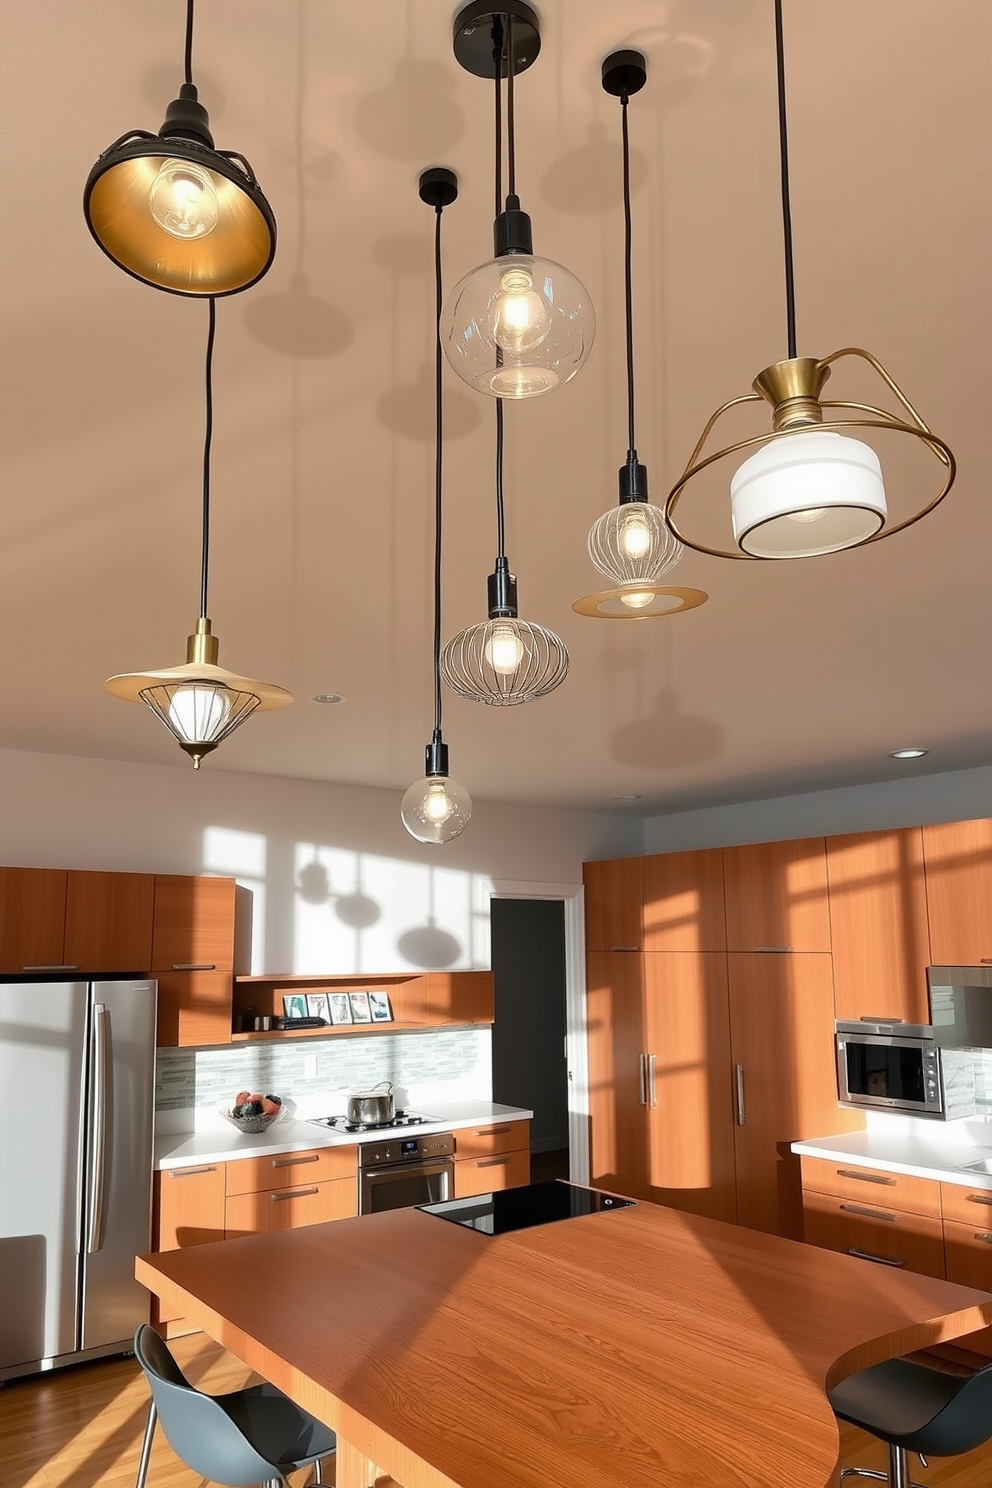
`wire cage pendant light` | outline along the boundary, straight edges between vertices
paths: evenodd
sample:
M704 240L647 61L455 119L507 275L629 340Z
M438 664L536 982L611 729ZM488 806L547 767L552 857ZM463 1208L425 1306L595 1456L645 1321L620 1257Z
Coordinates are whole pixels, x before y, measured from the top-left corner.
M210 460L213 418L212 371L216 308L213 298L208 301L209 315L205 371L206 411L203 463L200 613L194 633L188 637L185 663L180 666L112 676L105 683L106 690L123 700L144 703L160 720L198 770L202 760L256 711L271 711L292 703L292 694L281 687L226 670L219 665L219 643L207 615L210 499Z
M622 187L624 226L624 267L628 442L627 459L618 472L619 502L596 521L588 534L588 553L594 568L610 582L611 587L575 601L571 607L578 613L596 618L639 620L673 614L703 604L708 596L701 590L669 586L662 580L679 561L684 551L659 510L649 503L647 467L639 461L636 447L633 338L632 233L628 99L641 90L648 78L644 54L627 48L610 54L602 63L602 85L606 93L619 99L621 107Z
M459 11L454 20L454 53L460 64L474 75L495 80L495 142L496 146L494 257L470 271L453 288L444 305L440 321L441 343L450 365L469 386L496 398L520 399L541 396L568 382L585 362L595 335L595 313L587 290L568 268L534 253L532 224L517 195L514 105L514 79L534 62L540 50L540 29L536 12L522 0L505 0L497 10L491 0L474 0ZM506 132L507 194L503 198L503 78L506 82Z
M240 292L261 279L273 260L276 242L276 220L248 161L240 153L215 149L206 109L200 104L192 76L193 0L186 1L185 79L157 135L136 129L120 137L101 154L88 177L84 193L84 213L89 230L102 250L127 273L153 287L187 296L218 297Z
M439 331L439 320L443 298L442 279L441 226L443 210L457 199L457 176L445 167L434 167L420 174L419 197L435 211L434 254L435 286L435 519L433 577L433 628L432 655L434 722L432 737L425 750L425 776L409 786L401 802L401 821L412 837L425 844L441 845L459 836L471 820L472 802L468 791L449 775L449 749L442 736L442 699L440 661L441 644L443 440L442 354Z
M955 459L948 445L929 428L897 383L872 353L860 347L844 347L820 359L797 356L782 0L774 0L778 113L788 356L757 374L750 392L726 401L710 416L683 472L667 497L664 517L680 541L698 551L723 558L775 560L818 556L881 540L907 528L934 509L950 490L955 477ZM917 439L938 462L939 486L935 494L907 516L890 518L881 464L873 446L847 431L903 435ZM691 534L682 523L680 509L688 484L717 462L740 452L749 455L731 480L730 514L735 548L717 547ZM897 411L850 399L823 399L822 392L834 364L853 357L868 364L896 401ZM715 426L731 408L764 401L771 409L771 430L733 443L712 453L703 453Z

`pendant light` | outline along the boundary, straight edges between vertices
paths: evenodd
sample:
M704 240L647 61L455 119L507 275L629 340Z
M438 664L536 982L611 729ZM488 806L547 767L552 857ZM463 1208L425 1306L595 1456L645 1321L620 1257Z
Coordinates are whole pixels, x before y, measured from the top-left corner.
M450 778L448 768L448 747L442 739L442 703L440 674L443 447L442 353L438 328L442 302L441 219L444 207L457 199L457 176L441 166L422 172L419 183L420 198L435 210L434 262L435 274L435 532L433 578L434 615L432 656L433 664L434 724L431 742L426 746L426 775L406 790L401 805L401 818L407 831L419 842L441 845L460 835L471 819L472 801L464 787Z
M816 556L880 540L908 527L933 510L949 491L955 476L955 458L945 442L933 434L892 377L868 350L848 346L819 359L796 356L795 302L786 105L782 0L774 0L788 358L763 370L753 381L752 391L723 403L707 422L684 471L667 498L665 514L671 528L685 545L713 556L740 559L780 559ZM863 429L910 436L920 441L940 464L940 490L916 511L895 521L889 519L880 461L871 446L838 430ZM712 547L688 534L675 518L688 483L721 458L744 451L751 452L731 482L731 519L736 549ZM850 356L867 362L899 404L899 413L851 400L822 400L821 395L834 363ZM738 441L712 454L703 454L709 435L724 413L738 405L764 401L772 408L771 431Z
M211 752L255 711L266 711L284 707L293 701L292 694L280 687L227 671L218 665L219 641L212 633L207 613L210 494L210 459L213 417L212 372L216 309L212 296L207 303L209 315L205 373L206 413L203 461L200 614L194 633L188 637L185 665L135 674L119 674L108 679L104 686L114 695L128 701L145 703L158 717L198 769L202 758Z
M192 78L193 0L186 0L185 80L157 135L144 131L129 131L105 150L89 174L84 193L84 214L91 233L104 252L125 271L151 286L182 295L216 297L236 293L257 282L269 268L275 253L276 220L247 160L236 152L215 150L206 109L200 104Z
M529 67L541 50L538 16L524 0L507 0L495 11L490 0L474 0L455 15L454 52L460 65L474 75L495 80L496 191L495 196L494 257L471 271L453 288L443 309L440 324L442 347L452 367L469 386L494 397L522 399L542 395L570 381L585 360L594 339L595 317L589 294L577 278L563 266L534 254L531 221L516 192L514 77ZM506 77L507 195L502 199L502 78Z
M612 53L602 63L602 86L607 93L619 99L621 108L622 186L624 225L624 261L628 442L626 463L619 469L619 503L598 519L588 534L588 552L594 567L611 582L612 587L573 602L572 610L590 617L616 619L644 619L677 613L704 603L707 596L702 590L664 586L662 577L677 564L684 550L669 528L662 513L649 503L647 469L638 459L635 437L632 270L632 242L628 102L631 95L640 91L647 79L645 58L641 52L628 49Z

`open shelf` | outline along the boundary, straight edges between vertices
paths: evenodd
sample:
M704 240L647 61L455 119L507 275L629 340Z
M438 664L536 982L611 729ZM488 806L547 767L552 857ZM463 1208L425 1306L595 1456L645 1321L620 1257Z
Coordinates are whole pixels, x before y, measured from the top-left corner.
M411 971L380 974L272 974L235 976L233 982L232 1014L233 1022L232 1043L311 1038L331 1038L419 1030L434 1027L493 1023L493 983L490 971L438 972ZM393 1014L393 1021L355 1024L332 1024L319 1028L240 1031L240 1018L253 1012L255 1016L283 1016L282 995L296 993L357 991L380 990L388 993Z

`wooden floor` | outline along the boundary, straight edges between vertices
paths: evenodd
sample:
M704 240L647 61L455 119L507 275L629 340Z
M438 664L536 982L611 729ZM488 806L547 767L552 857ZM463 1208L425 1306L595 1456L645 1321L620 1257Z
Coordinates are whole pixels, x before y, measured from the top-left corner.
M130 1359L80 1366L0 1387L0 1488L133 1488L147 1408L147 1388L137 1363ZM254 1379L241 1363L200 1334L172 1341L170 1347L192 1382L213 1393L237 1388ZM925 1470L912 1458L914 1480L938 1488L987 1488L992 1481L992 1443L960 1458L936 1460ZM181 1465L158 1431L148 1477L148 1488L204 1488L204 1480ZM843 1464L885 1468L885 1448L854 1428L842 1427ZM294 1476L294 1488L301 1488L309 1475L305 1472ZM333 1480L333 1468L327 1463L324 1477Z

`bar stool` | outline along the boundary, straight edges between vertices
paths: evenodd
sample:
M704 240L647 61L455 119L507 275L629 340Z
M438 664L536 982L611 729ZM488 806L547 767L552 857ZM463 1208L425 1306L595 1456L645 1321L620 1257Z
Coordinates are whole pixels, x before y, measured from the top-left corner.
M861 1468L843 1469L841 1480L853 1475L887 1482L891 1488L919 1488L911 1479L907 1453L916 1452L926 1467L928 1456L953 1456L969 1451L992 1437L992 1363L968 1376L956 1376L904 1359L894 1359L870 1367L845 1379L827 1393L836 1417L861 1428L889 1444L888 1473Z

